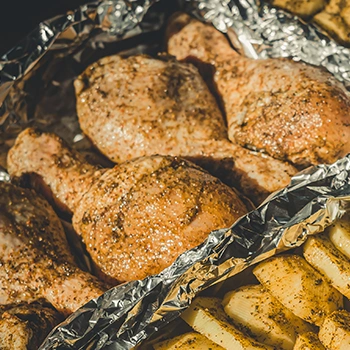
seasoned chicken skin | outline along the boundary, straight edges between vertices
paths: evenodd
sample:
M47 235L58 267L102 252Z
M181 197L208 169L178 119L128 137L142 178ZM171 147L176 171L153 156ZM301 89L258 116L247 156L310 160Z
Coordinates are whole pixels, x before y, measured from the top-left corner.
M274 59L254 60L240 56L232 49L224 36L213 27L202 23L184 14L179 14L170 21L167 32L169 53L176 56L180 60L189 60L196 63L200 66L207 65L211 66L214 72L211 81L219 96L226 114L230 140L248 148L265 152L273 157L289 161L299 166L305 166L310 164L331 163L350 152L350 96L342 84L324 69L282 58Z
M45 299L49 302L59 311L66 315L70 314L90 300L103 294L104 290L97 280L89 274L78 269L70 252L61 223L49 204L32 190L19 188L11 184L0 182L0 260L1 264L0 273L0 305L4 305L22 302L31 302L41 299Z
M79 161L77 156L68 150L61 140L56 136L27 129L19 135L15 144L8 154L8 169L11 176L20 176L26 173L35 173L40 176L53 193L57 201L60 201L74 213L72 221L75 229L82 237L93 260L99 269L101 277L111 278L120 282L139 279L158 272L171 264L180 253L203 242L210 231L229 226L247 211L235 191L197 166L180 158L160 156L142 157L122 164L104 171L100 171ZM74 194L70 189L74 177Z
M104 58L93 64L75 81L77 100L77 111L81 128L84 132L105 155L115 162L122 162L137 157L158 154L184 157L198 164L240 190L256 203L260 203L268 194L287 185L295 169L287 164L245 149L231 143L228 139L225 122L214 98L197 70L194 66L179 62L173 58L165 57L157 59L142 55L125 58L116 55Z
M49 332L61 321L61 317L58 312L49 307L39 304L22 304L3 309L0 305L0 350L37 350Z

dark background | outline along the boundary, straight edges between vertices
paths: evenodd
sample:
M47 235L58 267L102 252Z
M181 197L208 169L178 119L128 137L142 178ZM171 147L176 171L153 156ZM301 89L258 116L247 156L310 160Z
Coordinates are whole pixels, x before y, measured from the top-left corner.
M89 0L29 0L21 1L11 0L0 0L0 56L13 47L25 36L32 30L34 29L37 24L46 19L76 8L80 5L90 2Z

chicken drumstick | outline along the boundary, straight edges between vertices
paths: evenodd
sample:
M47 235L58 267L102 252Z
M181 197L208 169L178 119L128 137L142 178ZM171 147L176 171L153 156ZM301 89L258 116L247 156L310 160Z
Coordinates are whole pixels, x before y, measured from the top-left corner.
M226 114L230 140L250 149L263 151L273 157L289 161L298 166L323 163L331 163L350 152L350 96L343 85L324 69L282 58L253 60L239 55L230 46L224 35L211 26L198 21L185 14L178 14L171 19L167 30L168 52L180 60L189 60L201 67L209 64L214 72L211 83L221 99Z
M81 271L75 264L72 256L60 221L48 203L33 191L28 189L22 189L8 183L0 182L0 259L1 263L0 274L0 305L5 305L22 302L32 302L43 298L52 304L57 310L66 315L70 314L92 299L98 297L105 291L97 279L86 272Z
M119 282L140 279L160 271L172 263L180 253L203 242L211 230L229 226L248 210L233 190L195 165L179 158L162 156L142 157L107 170L100 170L82 162L79 156L67 148L57 136L27 129L19 135L14 146L8 154L8 169L11 176L20 176L27 173L34 173L41 176L44 183L50 187L56 201L62 202L73 214L72 222L75 229L82 237L93 260L100 270L101 277L112 278Z

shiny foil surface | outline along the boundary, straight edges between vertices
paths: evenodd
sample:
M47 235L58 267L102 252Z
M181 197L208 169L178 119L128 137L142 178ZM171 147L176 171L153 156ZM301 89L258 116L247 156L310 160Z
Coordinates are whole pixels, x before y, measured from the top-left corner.
M6 172L6 155L18 133L26 127L34 125L63 137L72 146L101 163L106 161L95 154L88 140L81 133L76 116L73 80L86 65L104 55L119 52L130 54L142 52L152 53L161 51L160 34L166 17L175 9L182 9L202 20L212 23L219 30L226 33L232 43L241 53L253 58L288 57L324 67L350 88L350 51L331 40L314 26L304 24L293 16L265 5L258 6L251 0L180 0L177 6L169 0L102 0L85 5L73 12L50 19L42 23L17 46L0 58L0 181L9 181ZM308 169L295 176L288 187L272 195L257 209L244 216L230 228L214 231L203 244L181 255L174 264L158 275L113 288L97 299L90 302L69 317L48 336L41 349L130 349L177 317L199 292L242 271L249 266L274 254L300 245L308 235L318 233L343 214L350 199L350 155L329 166L323 165Z

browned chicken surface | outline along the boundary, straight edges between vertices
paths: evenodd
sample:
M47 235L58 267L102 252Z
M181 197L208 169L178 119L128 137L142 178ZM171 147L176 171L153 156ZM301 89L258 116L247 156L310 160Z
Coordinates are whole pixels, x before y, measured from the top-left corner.
M36 132L32 129L27 129L18 136L16 143L9 153L8 162L8 169L11 176L20 176L27 173L36 173L51 190L57 201L60 201L73 212L73 226L82 237L88 251L100 271L101 276L108 276L120 282L143 278L151 274L157 273L172 263L180 253L203 242L210 231L229 226L247 210L235 192L223 183L192 163L176 157L164 156L143 157L126 162L111 169L101 171L78 160L79 156L68 150L59 137L49 134Z
M70 252L61 223L53 210L45 200L32 190L19 188L11 184L0 182L0 260L1 264L0 273L0 305L4 305L23 302L31 302L41 299L45 299L49 302L59 311L66 315L71 313L92 299L102 294L104 290L93 276L78 269Z
M350 152L350 97L343 85L324 69L282 58L275 59L255 60L238 55L230 46L224 35L211 26L200 22L184 14L177 14L169 23L167 35L169 53L181 60L189 60L201 66L208 65L213 68L212 84L220 97L226 114L230 140L251 149L264 151L273 157L289 161L299 166L305 166L311 164L330 163Z
M49 307L38 304L22 304L5 308L0 307L0 350L37 350L48 334L62 319L58 312Z
M236 187L256 203L260 203L270 193L287 185L295 171L293 167L282 162L245 149L229 142L225 122L214 98L196 68L192 65L179 62L173 58L165 57L157 59L142 55L125 58L117 56L104 58L90 66L75 82L77 101L77 111L81 128L100 150L114 162L122 162L137 157L158 154L184 157L193 161L221 178L227 183Z

